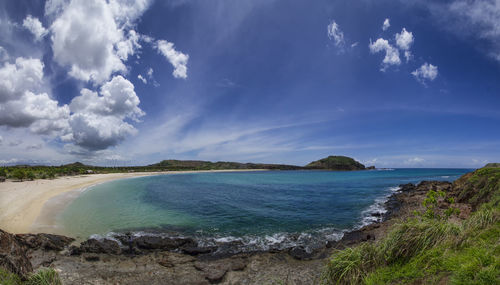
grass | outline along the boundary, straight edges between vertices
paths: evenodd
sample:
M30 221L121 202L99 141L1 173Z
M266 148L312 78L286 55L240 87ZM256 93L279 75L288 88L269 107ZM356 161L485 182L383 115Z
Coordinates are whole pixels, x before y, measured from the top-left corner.
M500 284L500 214L499 197L500 169L487 169L480 171L476 171L464 185L473 193L459 193L464 196L468 196L472 202L482 201L477 210L467 219L461 222L457 222L443 217L431 218L420 215L397 224L393 228L385 238L376 242L367 242L355 247L337 251L331 257L322 274L321 284L367 284L371 285L380 284Z
M9 272L2 268L0 268L0 285L63 285L58 274L55 270L51 268L47 268L41 269L35 273L28 277L28 279L24 281L17 275Z

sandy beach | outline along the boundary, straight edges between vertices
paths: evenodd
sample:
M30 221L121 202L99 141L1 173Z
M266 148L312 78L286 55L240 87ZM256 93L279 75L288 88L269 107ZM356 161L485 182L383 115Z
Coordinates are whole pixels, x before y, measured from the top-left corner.
M0 229L13 233L44 232L51 232L50 227L33 227L34 223L53 224L56 212L64 208L64 203L69 203L82 191L76 191L97 184L119 179L135 177L168 174L209 172L256 171L254 170L210 170L206 171L179 171L157 172L120 173L102 174L93 174L77 176L60 177L52 180L39 180L18 182L14 181L9 181L0 183ZM52 207L43 207L53 198L73 191L75 193L66 199L58 199L58 205L49 205Z

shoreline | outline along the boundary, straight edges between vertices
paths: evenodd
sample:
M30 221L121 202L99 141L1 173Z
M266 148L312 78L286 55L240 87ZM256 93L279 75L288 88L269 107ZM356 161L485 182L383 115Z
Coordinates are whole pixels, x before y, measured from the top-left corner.
M233 170L208 170L186 171L144 172L123 173L91 174L75 176L65 176L50 180L40 180L18 182L12 181L8 181L0 183L0 228L4 230L15 234L26 233L38 233L42 231L48 233L57 233L49 229L54 229L58 210L62 210L81 194L84 189L103 183L121 179L159 175L178 174L201 173L226 172L269 171L265 169L237 169ZM58 197L62 200L60 201L53 200L51 205L51 200ZM70 195L65 198L61 198L63 195ZM45 206L54 206L54 209ZM43 225L37 228L36 224Z

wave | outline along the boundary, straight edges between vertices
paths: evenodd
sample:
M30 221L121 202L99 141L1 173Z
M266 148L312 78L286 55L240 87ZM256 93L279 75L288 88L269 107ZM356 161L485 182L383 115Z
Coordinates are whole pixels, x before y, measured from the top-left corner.
M387 187L387 193L383 196L374 200L376 201L361 213L361 220L355 228L355 229L359 229L365 226L375 223L383 221L384 217L388 210L386 206L386 203L393 194L397 192L401 189L398 185L394 187Z
M274 251L280 251L290 249L296 247L303 247L307 252L311 252L315 249L324 247L327 243L340 240L344 236L344 231L332 227L330 228L324 228L317 230L299 233L285 233L285 232L262 236L252 235L246 235L241 237L229 236L187 236L179 234L143 231L139 231L125 234L124 233L112 232L102 235L95 234L89 237L100 241L106 239L115 241L124 248L128 246L122 243L123 237L127 235L136 238L143 236L151 236L169 238L191 238L195 240L199 247L208 248L212 247L217 249L213 254L233 254L245 252Z

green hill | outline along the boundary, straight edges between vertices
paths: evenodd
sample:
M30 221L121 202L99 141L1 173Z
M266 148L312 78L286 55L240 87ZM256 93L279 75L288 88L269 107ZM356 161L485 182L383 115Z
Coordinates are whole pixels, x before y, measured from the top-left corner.
M338 170L347 171L352 170L365 170L366 168L364 165L353 159L349 157L343 156L329 156L329 157L314 161L305 166L305 168L310 169L315 169Z

